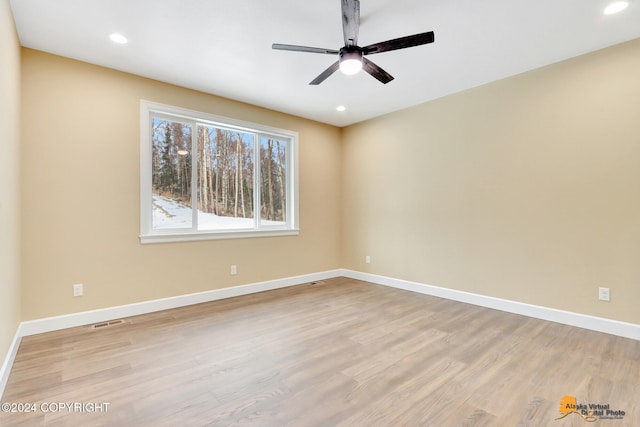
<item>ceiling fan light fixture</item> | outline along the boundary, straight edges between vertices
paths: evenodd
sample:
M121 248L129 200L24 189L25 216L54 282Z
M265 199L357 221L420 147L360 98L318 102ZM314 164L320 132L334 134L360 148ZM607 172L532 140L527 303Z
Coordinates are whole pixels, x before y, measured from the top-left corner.
M627 1L615 1L607 6L604 10L604 14L607 15L611 15L619 12L625 9L630 5Z
M340 69L344 74L349 75L354 75L358 73L362 68L362 62L358 59L348 59L340 62Z
M339 67L342 72L347 75L354 75L358 73L363 67L362 58L362 52L355 50L348 50L342 49L340 52L340 63Z

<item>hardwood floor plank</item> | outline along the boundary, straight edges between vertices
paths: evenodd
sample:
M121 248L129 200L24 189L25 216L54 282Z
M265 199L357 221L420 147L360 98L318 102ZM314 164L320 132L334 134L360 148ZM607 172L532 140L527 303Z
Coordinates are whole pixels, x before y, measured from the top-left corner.
M80 327L22 338L2 401L46 404L53 402L108 402L108 411L100 413L55 411L20 414L0 412L0 425L5 426L303 426L583 426L586 422L577 413L558 420L561 397L574 395L579 403L601 403L626 412L620 420L600 420L602 424L618 427L640 426L640 342L340 277L314 285L303 285L128 318L122 324L100 328Z

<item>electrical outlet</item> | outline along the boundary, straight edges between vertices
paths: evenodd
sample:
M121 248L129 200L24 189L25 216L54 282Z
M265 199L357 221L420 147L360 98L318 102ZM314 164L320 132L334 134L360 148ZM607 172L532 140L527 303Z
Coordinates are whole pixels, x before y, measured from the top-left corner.
M231 265L230 272L231 275L237 275L237 266L235 265Z
M371 262L371 258L368 254L365 258L365 262L368 264L372 263Z
M610 301L610 288L600 287L599 290L599 300L602 301Z
M74 284L73 287L73 295L74 297L78 297L83 296L83 284Z

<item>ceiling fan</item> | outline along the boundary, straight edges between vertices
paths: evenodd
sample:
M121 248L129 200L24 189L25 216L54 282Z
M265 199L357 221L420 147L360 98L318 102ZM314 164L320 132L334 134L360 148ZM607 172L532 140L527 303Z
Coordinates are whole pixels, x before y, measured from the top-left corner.
M276 43L272 44L272 49L292 51L339 55L339 59L308 84L313 85L318 85L339 69L346 74L355 74L362 69L384 84L395 78L374 63L369 60L364 56L400 49L417 46L434 42L434 35L433 31L422 33L381 42L362 47L357 45L360 22L360 0L341 0L342 12L342 22L345 46L338 50Z

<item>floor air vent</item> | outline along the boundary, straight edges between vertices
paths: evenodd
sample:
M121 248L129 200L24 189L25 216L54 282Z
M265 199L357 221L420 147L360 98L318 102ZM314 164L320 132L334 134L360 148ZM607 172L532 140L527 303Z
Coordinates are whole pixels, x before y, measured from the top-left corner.
M116 320L113 320L99 323L91 325L91 329L102 329L108 327L113 326L124 323L124 320L120 319Z

